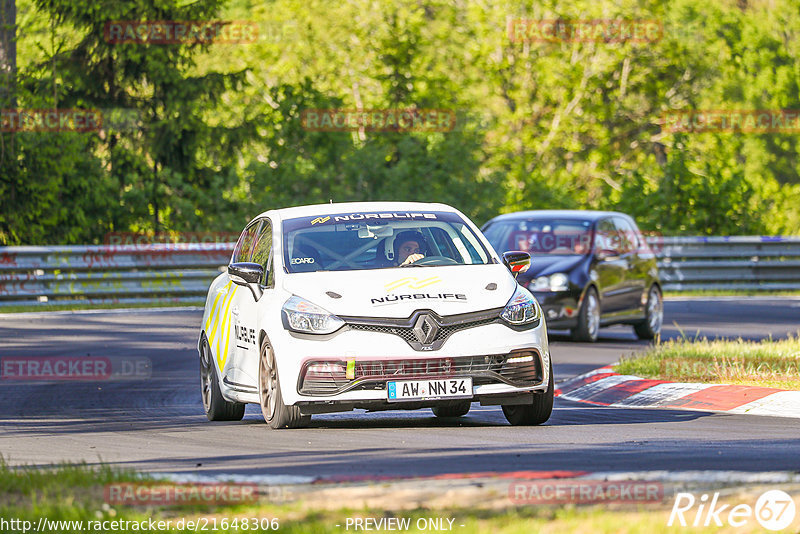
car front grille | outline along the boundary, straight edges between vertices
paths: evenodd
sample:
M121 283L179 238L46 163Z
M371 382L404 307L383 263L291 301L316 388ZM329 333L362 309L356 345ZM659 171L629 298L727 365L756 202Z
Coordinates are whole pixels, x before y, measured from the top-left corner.
M350 329L363 331L376 332L397 335L413 346L419 342L414 332L413 327L399 327L363 324L350 324ZM451 335L456 332L467 329L487 325L497 322L497 318L492 317L473 321L457 325L445 326L440 327L437 333L431 341L431 344L438 342L443 342Z
M441 316L429 310L417 310L410 317L400 318L344 317L340 316L351 330L373 332L395 335L403 339L414 349L420 351L437 351L452 334L464 330L500 322L499 316L503 308L447 316ZM432 326L436 330L435 334L426 339L424 337ZM429 320L420 322L426 316Z
M392 360L367 360L355 361L351 380L346 377L344 371L347 364L345 360L331 361L309 361L304 365L299 381L298 390L301 395L333 395L353 390L384 390L388 380L431 379L453 377L473 377L473 385L498 384L506 384L518 387L529 387L537 385L543 381L542 362L538 352L533 350L523 350L504 355ZM308 372L310 367L316 364L328 364L325 372ZM508 361L525 359L529 356L531 361Z

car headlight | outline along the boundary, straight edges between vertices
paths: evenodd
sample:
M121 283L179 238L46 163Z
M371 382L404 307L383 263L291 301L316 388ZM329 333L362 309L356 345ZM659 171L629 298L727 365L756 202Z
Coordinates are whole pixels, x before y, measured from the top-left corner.
M569 289L569 281L568 276L564 273L555 273L548 276L541 276L531 281L528 286L532 291L550 291L554 292L561 291L565 291Z
M509 324L517 326L530 324L538 320L540 316L539 307L535 299L528 290L518 284L516 291L499 316Z
M564 291L568 290L569 286L569 280L567 275L563 273L556 273L549 276L550 291Z
M286 325L289 330L305 333L318 334L326 334L334 332L340 328L345 324L343 320L320 307L306 300L296 296L291 296L282 307L282 311L286 320Z

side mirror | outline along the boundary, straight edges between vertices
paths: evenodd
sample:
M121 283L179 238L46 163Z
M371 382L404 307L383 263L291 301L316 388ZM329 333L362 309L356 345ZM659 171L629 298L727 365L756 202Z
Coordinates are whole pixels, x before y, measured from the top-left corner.
M231 263L228 267L228 274L232 282L238 285L249 287L256 301L258 301L263 293L260 283L264 274L264 269L260 264L248 262Z
M619 254L617 251L608 249L601 249L596 252L595 256L598 260L603 261L615 258L619 256Z
M502 253L502 258L503 262L516 277L519 273L527 271L531 264L531 257L528 252L518 251L510 251Z

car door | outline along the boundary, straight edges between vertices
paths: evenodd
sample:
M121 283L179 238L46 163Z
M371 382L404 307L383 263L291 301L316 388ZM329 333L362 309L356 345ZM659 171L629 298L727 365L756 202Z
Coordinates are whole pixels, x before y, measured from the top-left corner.
M216 308L216 315L215 322L218 327L214 330L215 338L209 339L219 367L221 380L226 383L234 380L235 370L241 366L237 363L236 319L239 303L244 293L250 293L248 289L237 285L230 281L219 289L220 293L217 297L221 302ZM253 220L242 233L231 257L231 263L248 262L252 256L261 221Z
M624 255L627 259L628 265L624 284L625 288L622 299L623 309L633 313L642 307L641 298L647 287L647 261L640 256L642 248L639 242L639 233L634 223L626 218L616 216L613 221L623 241Z
M260 264L264 270L264 274L259 283L262 291L258 301L252 291L245 287L240 287L235 298L235 305L232 310L232 316L236 341L236 360L235 377L231 380L237 380L239 386L257 386L259 356L259 334L260 330L259 319L259 304L273 298L274 279L273 226L270 220L266 218L261 221L254 244L252 254L249 261Z
M599 287L602 315L617 313L624 309L624 301L626 289L625 284L626 272L628 268L628 259L624 255L622 242L613 219L609 217L598 221L595 236L595 270L597 274L596 279Z

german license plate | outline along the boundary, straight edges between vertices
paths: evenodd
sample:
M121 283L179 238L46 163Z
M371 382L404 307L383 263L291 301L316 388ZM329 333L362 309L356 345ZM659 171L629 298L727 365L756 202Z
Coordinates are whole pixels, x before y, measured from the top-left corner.
M472 398L472 377L459 378L421 380L401 381L387 381L388 401L427 400L453 398Z

